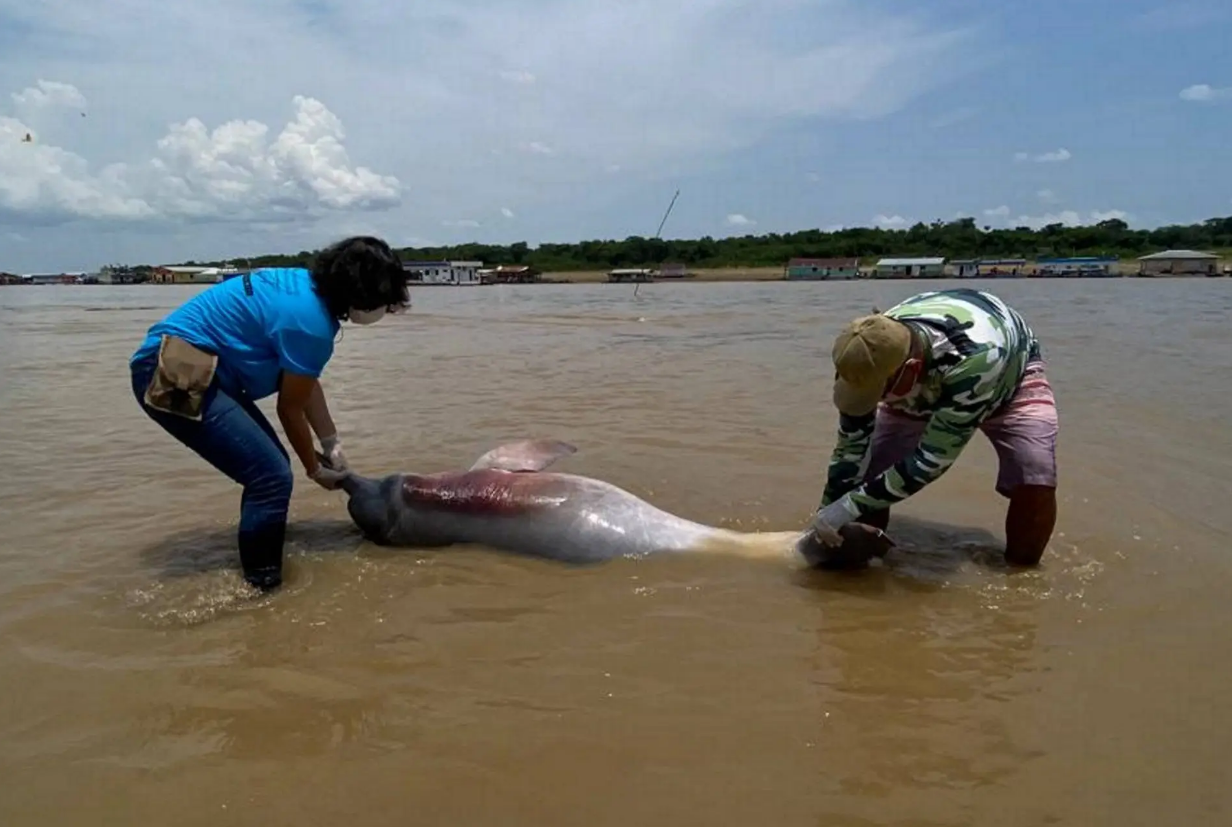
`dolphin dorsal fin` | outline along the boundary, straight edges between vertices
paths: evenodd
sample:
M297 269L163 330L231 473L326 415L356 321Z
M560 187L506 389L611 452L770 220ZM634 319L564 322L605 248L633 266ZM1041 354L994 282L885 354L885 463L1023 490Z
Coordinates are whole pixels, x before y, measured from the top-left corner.
M541 471L560 459L576 452L576 446L557 440L526 440L504 444L480 456L469 470L493 469L514 472L526 472Z

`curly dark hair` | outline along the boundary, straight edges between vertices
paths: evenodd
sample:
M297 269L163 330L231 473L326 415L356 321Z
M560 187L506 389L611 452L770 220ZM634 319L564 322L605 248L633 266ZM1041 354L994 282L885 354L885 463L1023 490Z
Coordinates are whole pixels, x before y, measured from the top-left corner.
M374 310L381 307L402 305L408 302L407 275L397 255L384 240L370 236L354 236L341 240L318 253L310 269L316 291L322 298L332 316L339 320L344 319L352 308L359 310Z

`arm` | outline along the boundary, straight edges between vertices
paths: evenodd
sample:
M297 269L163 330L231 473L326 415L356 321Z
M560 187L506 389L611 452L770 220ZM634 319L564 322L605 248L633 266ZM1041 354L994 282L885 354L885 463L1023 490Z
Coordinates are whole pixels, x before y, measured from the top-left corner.
M973 437L994 402L998 376L995 371L988 371L988 359L969 358L947 375L937 408L912 455L849 492L830 508L829 525L836 529L846 522L885 509L910 497L941 477L952 465Z
M319 467L312 436L314 430L320 435L322 428L333 425L318 378L332 354L332 340L291 325L276 328L272 336L282 370L277 407L278 414L287 437L309 476L316 479Z
M307 411L317 380L313 377L284 371L277 401L277 412L282 425L293 449L303 465L309 477L314 477L319 469L308 418Z
M323 388L318 380L314 380L312 390L305 409L305 413L312 430L322 442L328 438L336 436L337 430L328 407Z
M859 486L844 496L844 507L853 519L885 509L910 497L941 477L954 463L978 428L979 417L968 414L960 408L948 407L937 412L933 415L917 447L911 456L899 462L881 474Z
M821 506L826 506L855 487L862 463L870 445L875 425L875 411L863 417L852 417L840 414L837 440L829 461L826 484L822 495Z

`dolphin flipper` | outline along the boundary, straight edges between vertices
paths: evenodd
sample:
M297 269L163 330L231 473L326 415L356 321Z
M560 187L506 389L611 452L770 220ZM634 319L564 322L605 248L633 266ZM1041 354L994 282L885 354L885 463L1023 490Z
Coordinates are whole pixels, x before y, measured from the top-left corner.
M557 440L525 440L504 444L484 454L471 466L470 471L489 469L501 470L513 472L528 472L541 471L563 457L571 455L578 450L573 445Z

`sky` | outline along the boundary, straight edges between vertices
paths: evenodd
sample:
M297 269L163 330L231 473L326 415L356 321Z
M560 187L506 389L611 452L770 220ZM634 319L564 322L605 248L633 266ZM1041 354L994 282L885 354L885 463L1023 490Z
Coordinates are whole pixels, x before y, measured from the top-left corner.
M1224 0L761 0L428 0L401 4L370 0L40 0L0 0L0 272L93 271L107 263L172 263L314 249L349 234L374 233L399 246L463 243L559 242L653 234L675 190L681 193L662 234L677 239L865 226L896 227L965 215L991 227L1090 223L1116 216L1139 228L1232 214L1232 4Z

